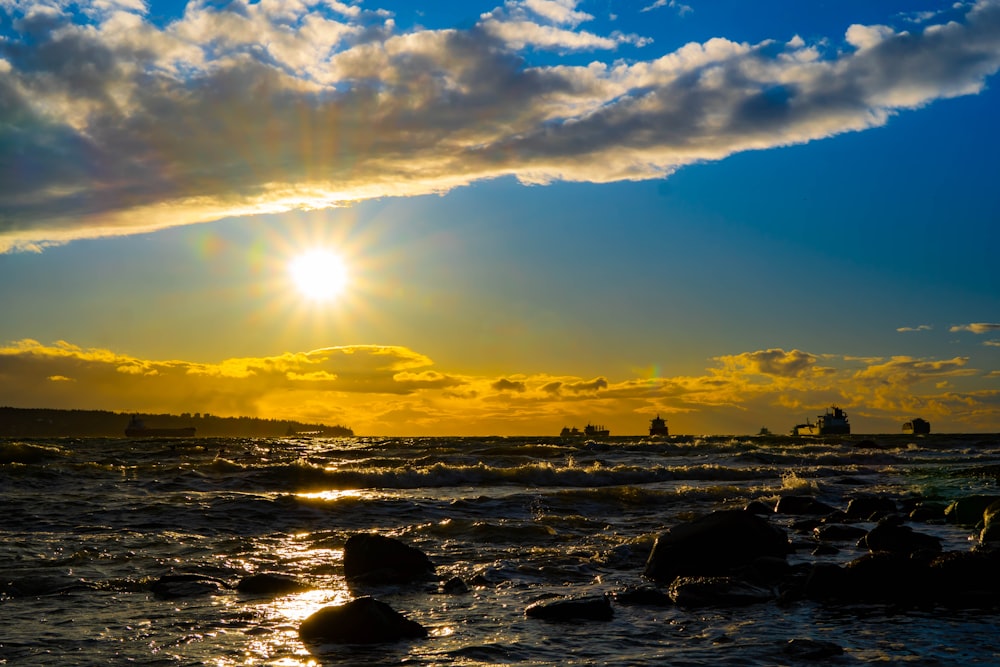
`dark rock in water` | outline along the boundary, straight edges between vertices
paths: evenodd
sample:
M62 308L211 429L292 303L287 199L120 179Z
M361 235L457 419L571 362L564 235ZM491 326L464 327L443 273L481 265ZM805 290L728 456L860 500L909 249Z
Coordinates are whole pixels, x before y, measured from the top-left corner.
M995 545L1000 544L1000 501L996 501L985 508L983 514L983 527L980 533L980 542L985 545Z
M945 520L945 506L940 504L933 503L919 502L909 512L908 517L911 521L924 523L929 522L939 522Z
M743 510L750 513L758 515L769 515L774 512L773 508L761 501L752 501L745 506Z
M883 519L859 541L858 545L868 549L873 552L883 551L908 555L923 551L938 552L942 550L940 538L913 531L909 526L903 525L901 518L896 516Z
M689 607L699 607L740 606L773 600L777 596L773 590L763 587L754 585L742 580L727 576L713 577L688 577L682 576L675 579L669 587L669 595L675 605Z
M344 572L349 584L399 584L425 579L434 573L434 566L425 554L420 550L395 539L375 534L364 533L351 536L346 542L344 552Z
M461 577L455 576L445 582L441 587L441 592L447 594L464 594L469 592L469 587Z
M783 646L783 653L790 658L801 660L824 660L838 656L843 655L844 649L833 642L808 639L791 639Z
M594 620L608 621L613 617L613 610L607 596L563 599L552 602L543 601L533 604L526 608L525 613L527 617L551 621Z
M880 551L862 556L848 563L845 567L847 575L846 584L838 596L853 601L872 601L903 604L930 603L932 599L932 587L928 585L926 563L899 552Z
M417 622L410 620L384 603L369 597L361 597L342 605L325 607L306 618L299 627L299 636L303 642L313 644L370 644L394 642L409 639L419 639L428 637L426 629Z
M949 552L941 554L930 563L929 570L936 585L938 600L945 604L964 607L991 608L1000 607L1000 551L991 550L968 552Z
M851 498L846 509L847 516L851 519L859 521L875 521L888 515L896 513L898 509L894 500L887 497L866 495Z
M253 595L281 595L310 589L309 586L287 575L267 573L259 573L245 577L238 582L236 590L241 593Z
M855 542L865 536L868 532L863 528L839 524L825 524L815 528L813 532L816 537L822 541L853 541Z
M209 576L193 574L185 574L181 575L163 575L149 587L157 597L168 598L178 598L212 594L229 587L225 582Z
M657 588L650 586L640 586L627 589L614 593L614 599L619 604L629 606L655 606L659 607L668 606L672 606L673 602L670 596Z
M740 510L716 511L700 519L676 525L657 537L646 564L644 575L654 581L671 582L676 576L711 576L728 574L735 568L747 565L764 555L785 559L789 549L787 534L763 518Z
M1000 501L1000 496L992 495L977 495L959 499L951 503L945 510L945 518L951 523L974 526L983 520L983 516L985 509L995 502Z
M796 515L826 515L835 511L834 507L821 502L810 496L804 496L790 495L781 497L777 502L774 509L774 513Z

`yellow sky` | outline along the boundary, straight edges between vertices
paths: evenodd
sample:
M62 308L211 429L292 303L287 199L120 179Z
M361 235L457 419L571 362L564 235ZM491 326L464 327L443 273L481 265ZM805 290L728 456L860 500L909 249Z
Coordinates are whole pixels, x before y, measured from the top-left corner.
M84 349L67 342L46 343L24 340L0 349L0 402L4 405L174 413L197 412L228 416L240 415L346 425L360 435L553 435L564 425L581 427L588 421L605 425L616 435L642 434L655 414L663 415L675 433L755 433L762 425L780 433L832 403L865 405L864 412L851 414L855 432L897 432L902 421L918 415L933 422L937 431L972 431L996 428L991 403L997 401L997 390L958 393L955 389L964 379L983 375L960 357L931 363L904 357L885 359L856 359L823 357L798 350L763 350L716 358L699 376L605 378L541 375L472 376L441 367L421 353L407 348L369 345L337 347L269 357L222 359L214 363L143 359L103 349Z

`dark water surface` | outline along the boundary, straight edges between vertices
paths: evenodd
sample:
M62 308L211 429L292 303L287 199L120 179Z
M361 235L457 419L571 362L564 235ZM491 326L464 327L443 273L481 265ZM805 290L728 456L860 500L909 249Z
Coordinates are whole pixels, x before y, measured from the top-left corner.
M999 613L978 611L904 610L879 606L831 607L809 602L715 609L615 605L613 621L558 624L524 617L525 606L551 595L574 596L610 593L643 583L642 567L657 533L683 519L756 500L772 503L782 493L809 494L840 508L851 494L871 492L943 502L973 493L999 493L1000 435L931 436L741 437L611 438L600 443L552 438L302 439L209 439L153 440L101 439L0 440L0 665L318 665L322 664L421 665L763 665L808 664L784 651L790 639L832 642L845 650L831 664L896 663L923 665L1000 664ZM434 561L441 582L455 576L482 582L464 594L441 594L434 583L378 590L377 597L430 629L430 639L369 648L345 647L313 653L297 639L300 620L322 607L351 599L342 574L343 545L351 533L373 530L419 547ZM258 598L227 588L181 598L164 598L151 591L151 582L166 574L200 574L230 584L259 571L290 574L313 585L309 592ZM969 550L971 528L921 523L915 529L942 537L948 550ZM825 560L844 563L862 553L851 544ZM789 560L816 560L801 548ZM771 520L787 527L794 518L775 515ZM857 446L864 439L874 440L877 448Z

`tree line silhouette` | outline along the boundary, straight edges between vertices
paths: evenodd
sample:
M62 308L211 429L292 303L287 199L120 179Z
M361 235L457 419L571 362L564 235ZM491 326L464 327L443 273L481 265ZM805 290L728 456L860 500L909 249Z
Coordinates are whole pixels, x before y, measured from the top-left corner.
M352 429L342 425L331 425L249 417L221 417L205 413L183 413L179 415L103 411L99 410L63 410L57 409L0 407L0 437L123 437L125 428L132 416L137 414L149 427L170 428L195 426L197 437L276 437L305 433L334 437L354 436Z

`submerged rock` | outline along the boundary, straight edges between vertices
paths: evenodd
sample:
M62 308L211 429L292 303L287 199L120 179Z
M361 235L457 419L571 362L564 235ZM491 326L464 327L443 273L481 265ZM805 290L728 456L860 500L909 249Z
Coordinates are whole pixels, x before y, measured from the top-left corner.
M527 617L551 621L594 620L610 620L613 616L613 610L607 596L596 596L572 599L562 599L552 602L543 601L531 605L524 610Z
M427 630L417 622L410 620L384 603L370 597L361 597L342 605L325 607L306 618L299 627L299 635L304 643L355 644L370 644L394 642L409 639L419 639L428 637Z
M182 574L180 575L164 575L151 584L150 588L155 595L162 598L179 598L213 594L229 587L225 582L216 578L204 575L192 574Z
M793 639L788 641L783 647L783 654L794 659L805 660L823 660L838 656L843 655L844 649L840 646L832 642L809 639Z
M669 587L669 594L674 603L679 606L696 607L740 606L773 600L777 596L773 590L751 584L745 581L724 575L723 577L677 577Z
M267 573L259 573L245 577L238 582L236 590L241 593L253 595L281 595L310 589L309 586L287 575Z

